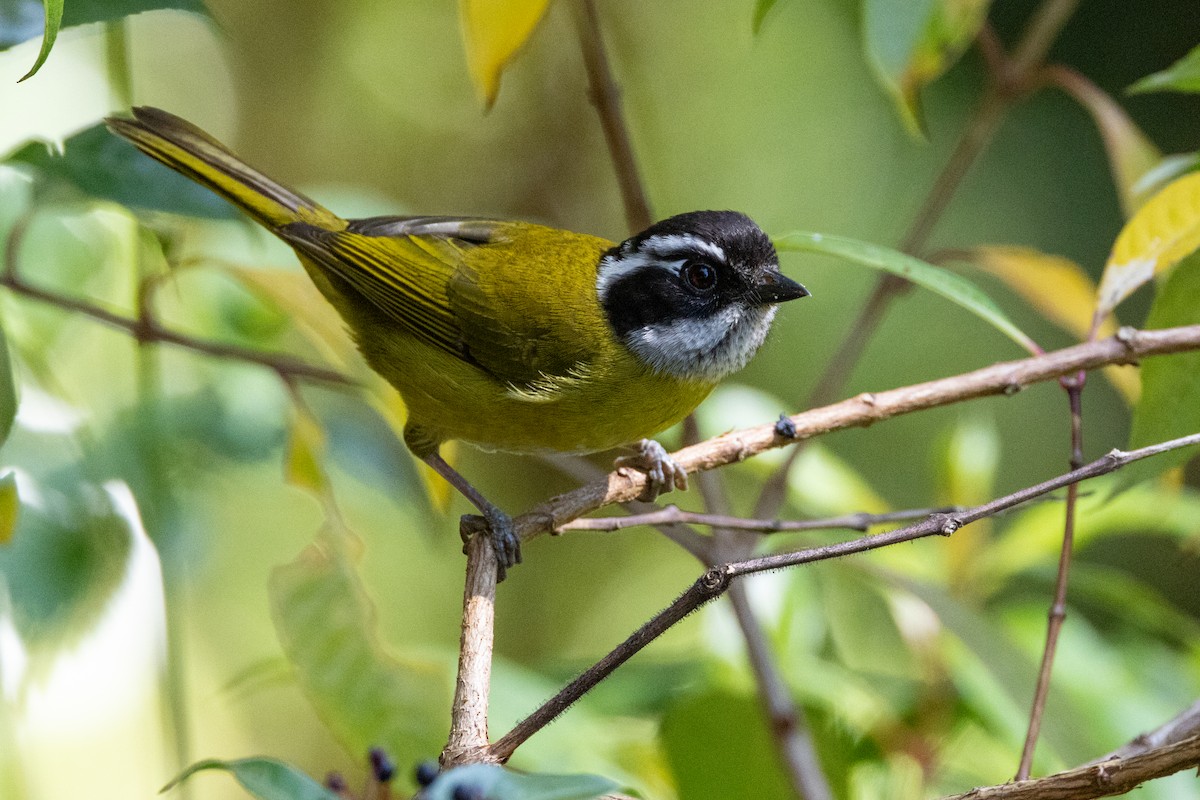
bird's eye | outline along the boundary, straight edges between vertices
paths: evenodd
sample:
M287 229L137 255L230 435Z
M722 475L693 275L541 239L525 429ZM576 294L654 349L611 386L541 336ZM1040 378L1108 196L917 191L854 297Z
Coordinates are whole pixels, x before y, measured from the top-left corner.
M688 261L681 269L682 276L689 286L698 291L709 291L716 285L718 278L716 269L711 265L702 261Z

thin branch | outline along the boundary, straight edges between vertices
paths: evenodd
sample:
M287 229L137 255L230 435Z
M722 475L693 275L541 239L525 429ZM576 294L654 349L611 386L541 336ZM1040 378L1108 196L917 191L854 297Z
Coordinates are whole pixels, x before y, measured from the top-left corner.
M874 514L860 512L833 517L807 520L755 519L684 511L672 504L654 510L622 517L581 518L569 522L557 528L555 532L579 531L614 532L641 525L687 524L764 533L848 529L866 532L872 526L921 518L936 513L953 513L958 507L911 509Z
M1194 736L1183 741L1147 751L1125 759L1114 759L1077 768L1043 778L974 789L964 793L945 797L940 800L1082 800L1123 794L1150 780L1161 778L1200 765L1200 736Z
M707 571L668 607L651 618L620 645L583 673L492 745L491 755L502 763L527 739L550 722L644 647L702 605L724 593L728 586L729 578L719 569L714 568Z
M761 702L784 769L797 796L806 800L832 800L833 795L817 757L814 742L802 707L795 703L774 659L769 642L749 602L744 582L733 582L729 590L729 597L747 646L747 653Z
M451 728L447 743L439 759L442 768L483 761L494 761L488 746L488 705L493 651L497 564L490 537L484 535L474 535L468 540L466 548L467 558L464 600L457 678L451 712Z
M284 381L303 380L337 385L354 386L358 383L351 377L332 369L316 366L283 354L266 353L249 348L199 338L165 328L153 318L133 319L125 317L93 304L55 291L34 286L13 270L0 270L0 285L19 295L81 315L129 334L139 343L168 343L217 358L253 364L272 370Z
M614 80L603 42L598 14L593 0L580 0L577 16L579 36L589 82L590 97L597 110L617 177L624 205L627 224L634 231L644 230L653 223L653 217L640 177L629 133L623 116L619 88Z
M770 555L726 565L722 568L734 577L835 558L934 535L948 536L966 525L1080 481L1110 473L1132 462L1184 447L1200 444L1200 432L1191 435L1128 451L1114 450L1087 465L981 505L951 514L935 514L923 521L910 526L845 542L797 551Z
M718 468L797 441L848 428L868 426L899 415L992 395L1011 395L1032 384L1107 365L1136 363L1146 356L1200 349L1200 325L1143 331L1123 327L1114 336L1015 361L1001 363L956 376L877 393L866 393L823 408L813 409L788 417L795 430L794 439L781 436L775 423L730 432L678 451L671 456L690 473ZM645 475L634 470L623 474L611 471L605 478L557 496L514 519L514 525L524 541L548 533L589 512L610 504L634 501L645 488Z
M706 603L723 594L737 577L850 555L934 535L950 535L966 525L1082 480L1110 473L1129 463L1178 448L1200 444L1200 433L1125 452L1115 450L1081 468L975 507L951 514L935 514L920 523L896 530L829 545L723 564L709 569L669 606L648 621L623 642L517 725L492 746L491 755L502 762L506 761L519 745L558 716L626 661L679 621Z
M1034 754L1048 695L1059 635L1066 616L1066 600L1076 523L1078 484L1068 486L1064 520L1064 529L1056 580L1054 598L1048 613L1047 633L1026 734L1015 780L1019 781L1028 779L1031 773ZM1063 379L1062 383L1067 393L1070 412L1071 445L1070 466L1077 470L1083 462L1082 404L1081 395L1087 374L1081 372L1072 379Z

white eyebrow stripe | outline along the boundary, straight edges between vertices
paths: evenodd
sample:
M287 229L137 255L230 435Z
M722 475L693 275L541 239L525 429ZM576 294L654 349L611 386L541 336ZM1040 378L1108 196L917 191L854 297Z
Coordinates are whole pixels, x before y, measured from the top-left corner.
M638 251L627 255L618 250L617 254L606 256L601 260L598 270L596 286L598 299L603 302L613 285L628 276L642 269L657 268L670 272L678 270L686 260L697 252L706 253L723 264L727 263L724 250L718 245L690 234L683 233L655 235L641 242Z
M726 254L720 246L707 240L685 233L656 235L648 238L641 243L640 249L663 258L688 254L698 251L705 252L722 262L726 263Z
M639 252L626 256L607 256L602 259L598 269L596 285L597 295L602 303L612 286L635 272L645 269L661 269L668 272L674 272L687 260L683 258L673 261L665 261L659 256Z

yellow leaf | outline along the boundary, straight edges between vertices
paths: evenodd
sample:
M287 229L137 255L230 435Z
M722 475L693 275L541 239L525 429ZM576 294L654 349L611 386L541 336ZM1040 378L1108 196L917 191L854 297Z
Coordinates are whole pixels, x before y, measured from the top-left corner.
M547 9L549 0L460 0L460 16L469 69L473 80L487 107L491 107L497 96L502 71L530 36Z
M966 252L964 257L977 267L997 277L1023 298L1046 319L1083 340L1090 336L1097 287L1082 267L1069 259L1029 248L1013 246L980 246ZM1108 367L1103 373L1131 406L1136 402L1141 389L1136 371L1123 367ZM1097 336L1111 336L1117 329L1116 320L1107 313L1099 325Z
M1200 247L1200 173L1191 173L1174 181L1143 205L1125 226L1117 238L1100 282L1097 318L1107 316L1119 303L1152 278L1168 269Z
M0 478L0 544L7 544L12 538L19 515L19 509L20 505L16 482L15 473L10 471Z
M329 485L322 463L324 452L324 434L318 422L307 409L297 404L293 404L288 441L284 464L286 481L295 486L312 491L323 498Z

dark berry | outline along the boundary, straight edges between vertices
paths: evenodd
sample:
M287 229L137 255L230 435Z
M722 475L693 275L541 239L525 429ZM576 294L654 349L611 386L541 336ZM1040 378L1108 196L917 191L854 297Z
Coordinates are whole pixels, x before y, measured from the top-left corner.
M419 763L416 769L415 778L419 786L426 787L430 785L437 777L440 771L438 765L432 761L424 761Z
M396 770L395 764L383 749L379 747L374 747L369 752L369 762L375 777L380 783L386 783L391 781L395 774Z

